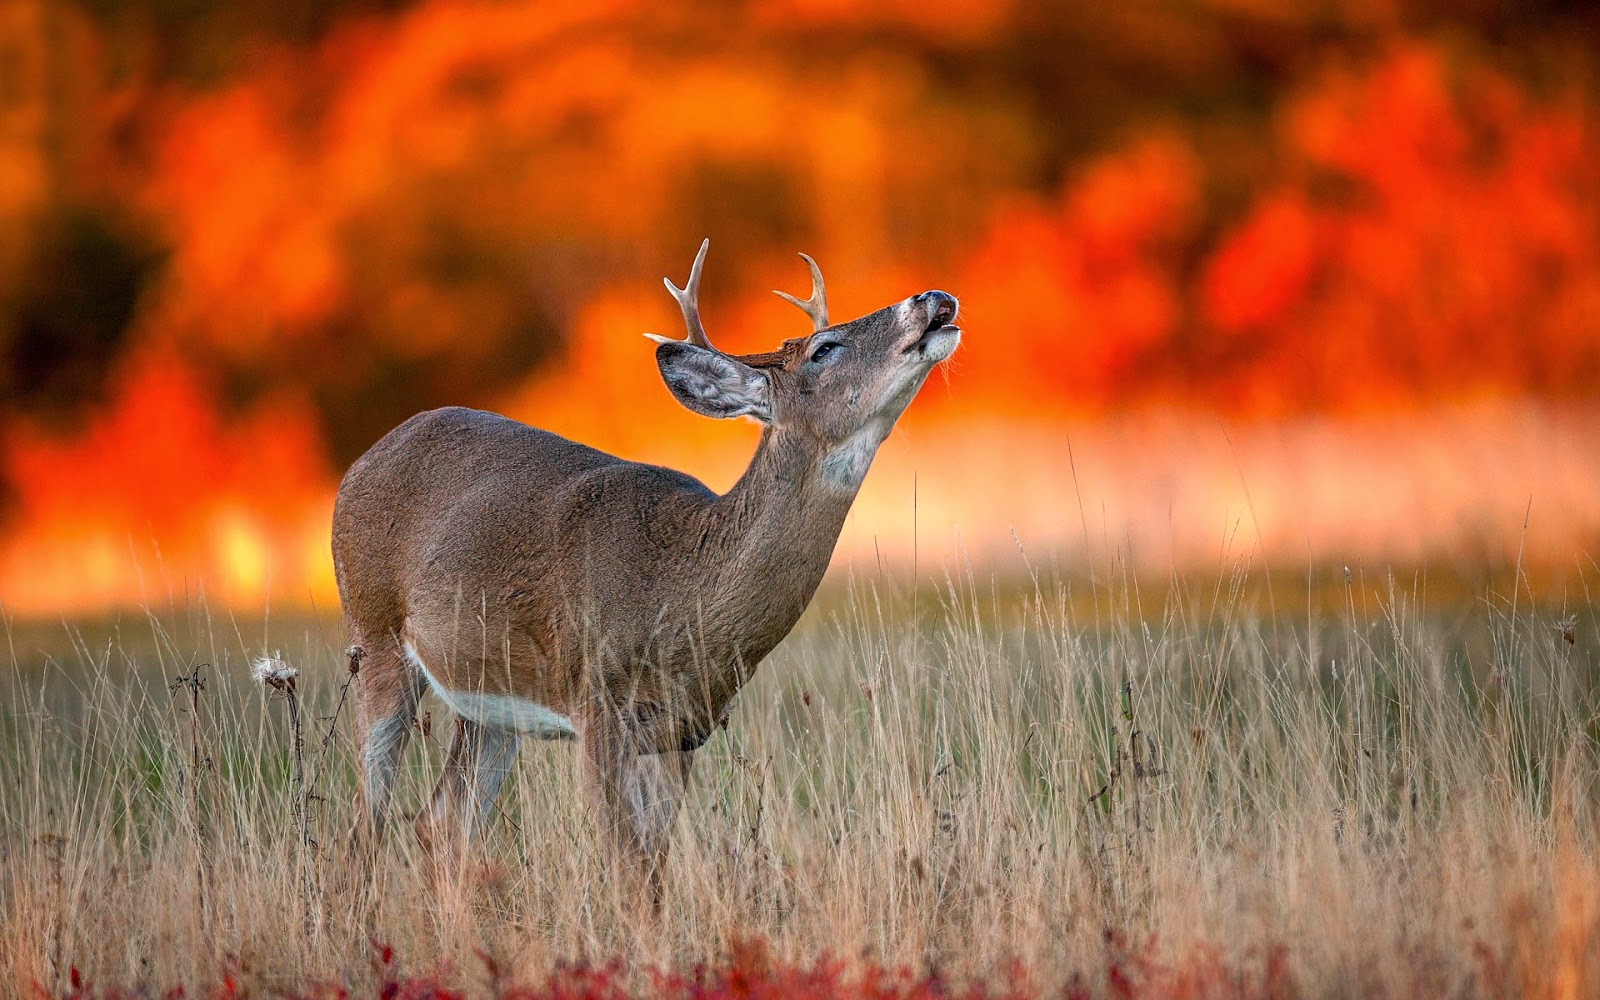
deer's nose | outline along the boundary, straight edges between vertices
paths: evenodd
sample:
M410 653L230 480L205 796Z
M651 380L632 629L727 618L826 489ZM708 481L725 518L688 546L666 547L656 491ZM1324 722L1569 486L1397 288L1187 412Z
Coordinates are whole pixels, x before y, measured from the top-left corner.
M940 290L928 290L914 297L913 301L925 309L926 320L925 330L932 331L949 324L956 316L959 306L957 299L953 296Z

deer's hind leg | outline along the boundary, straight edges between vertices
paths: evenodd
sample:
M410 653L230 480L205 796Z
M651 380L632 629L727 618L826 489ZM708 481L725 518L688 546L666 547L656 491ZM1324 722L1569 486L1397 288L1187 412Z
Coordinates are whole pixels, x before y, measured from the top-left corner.
M430 849L459 849L469 844L483 827L499 791L513 764L518 750L518 734L492 727L458 716L455 730L441 775L427 807L417 816L416 827L419 838Z
M359 667L354 686L354 705L361 774L359 802L351 835L351 846L363 855L370 855L381 841L397 774L414 722L424 681L407 659L396 634L389 632L365 642L363 632L352 622L349 629Z

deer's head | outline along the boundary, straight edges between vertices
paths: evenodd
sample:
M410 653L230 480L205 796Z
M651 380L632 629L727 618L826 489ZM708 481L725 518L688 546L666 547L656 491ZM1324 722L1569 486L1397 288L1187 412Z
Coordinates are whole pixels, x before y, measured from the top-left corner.
M656 360L669 390L689 410L711 417L751 416L771 426L801 435L821 453L824 477L841 486L858 486L873 454L935 366L950 356L959 344L961 332L954 324L959 302L946 292L930 290L846 323L830 326L823 279L816 262L802 253L812 274L812 295L805 301L779 291L775 293L806 311L814 326L811 335L785 341L775 352L734 356L712 346L699 317L698 291L709 240L705 240L697 253L687 285L681 289L666 281L683 314L688 336L682 342L647 333L657 343Z

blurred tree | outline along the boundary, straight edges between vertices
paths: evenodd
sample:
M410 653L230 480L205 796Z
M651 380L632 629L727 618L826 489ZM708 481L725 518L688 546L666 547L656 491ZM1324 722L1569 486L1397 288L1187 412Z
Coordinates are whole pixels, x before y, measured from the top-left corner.
M114 76L141 76L145 81L205 86L219 83L270 45L306 46L321 39L333 28L359 16L393 14L416 4L414 0L169 0L71 0L94 20L110 49L110 61Z
M1595 367L1587 287L1593 280L1590 154L1594 109L1578 98L1593 72L1596 13L1589 5L1257 0L1136 0L1111 7L984 0L952 7L907 0L705 0L685 4L315 0L10 0L0 21L0 409L56 419L100 398L105 376L144 340L175 356L236 415L285 394L310 403L335 466L411 411L447 402L494 403L558 355L580 310L618 286L638 289L678 270L702 234L740 249L720 262L711 296L760 287L801 246L824 258L838 303L872 304L902 292L912 270L963 276L971 302L1011 347L971 361L972 375L1032 388L1025 405L1069 397L1085 408L1139 396L1268 409L1348 405L1360 393L1329 387L1331 369L1357 364L1389 394L1492 384L1506 391L1569 391ZM1498 83L1454 91L1456 66L1439 69L1439 101L1416 100L1385 61L1407 46L1434 51ZM1540 329L1559 350L1532 362L1495 333L1539 300L1558 303ZM1479 227L1539 221L1505 256L1461 246L1467 216ZM1435 151L1431 129L1461 131L1459 147ZM1303 122L1337 126L1333 155ZM1404 273L1426 298L1382 283Z
M756 350L804 328L766 289L804 290L793 252L804 248L822 261L838 316L938 283L961 295L974 337L948 376L966 384L917 405L1019 424L1143 403L1267 415L1399 407L1475 394L1589 396L1600 367L1600 6L1551 0L1132 0L1114 5L928 0L592 0L0 0L0 479L23 489L0 556L20 575L71 539L96 560L156 526L200 561L226 551L241 579L254 579L268 553L298 546L307 567L325 560L325 498L338 468L409 413L444 403L520 406L529 414L560 397L562 427L605 445L659 385L637 331L676 320L656 281L682 272L703 235L716 244L705 293L719 343ZM84 491L83 476L134 487Z
M114 209L58 204L39 220L27 245L30 252L12 291L0 305L0 400L55 421L70 415L85 402L99 398L107 373L126 342L138 297L159 267L159 255L151 245L114 221Z

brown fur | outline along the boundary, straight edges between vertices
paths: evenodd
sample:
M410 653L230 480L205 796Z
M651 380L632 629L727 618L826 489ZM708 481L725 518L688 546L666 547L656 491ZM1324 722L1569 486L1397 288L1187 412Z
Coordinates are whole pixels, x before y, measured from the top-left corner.
M419 414L392 431L352 465L341 484L333 517L333 554L350 642L364 654L355 695L366 777L357 835L370 846L381 833L391 779L425 681L403 652L406 642L447 690L526 698L570 718L581 746L590 799L610 837L649 871L658 870L694 751L726 716L737 689L799 619L822 578L865 467L856 452L874 450L934 364L954 348L947 335L937 350L922 347L931 316L954 316L954 301L941 293L928 293L860 319L785 343L776 353L739 358L680 342L658 346L656 358L672 391L691 408L714 415L753 412L767 423L750 467L728 494L719 496L685 473L621 459L491 413L453 407ZM510 760L504 741L466 721L459 728L432 804L418 821L425 835L470 831ZM840 344L830 362L808 360L823 341Z

